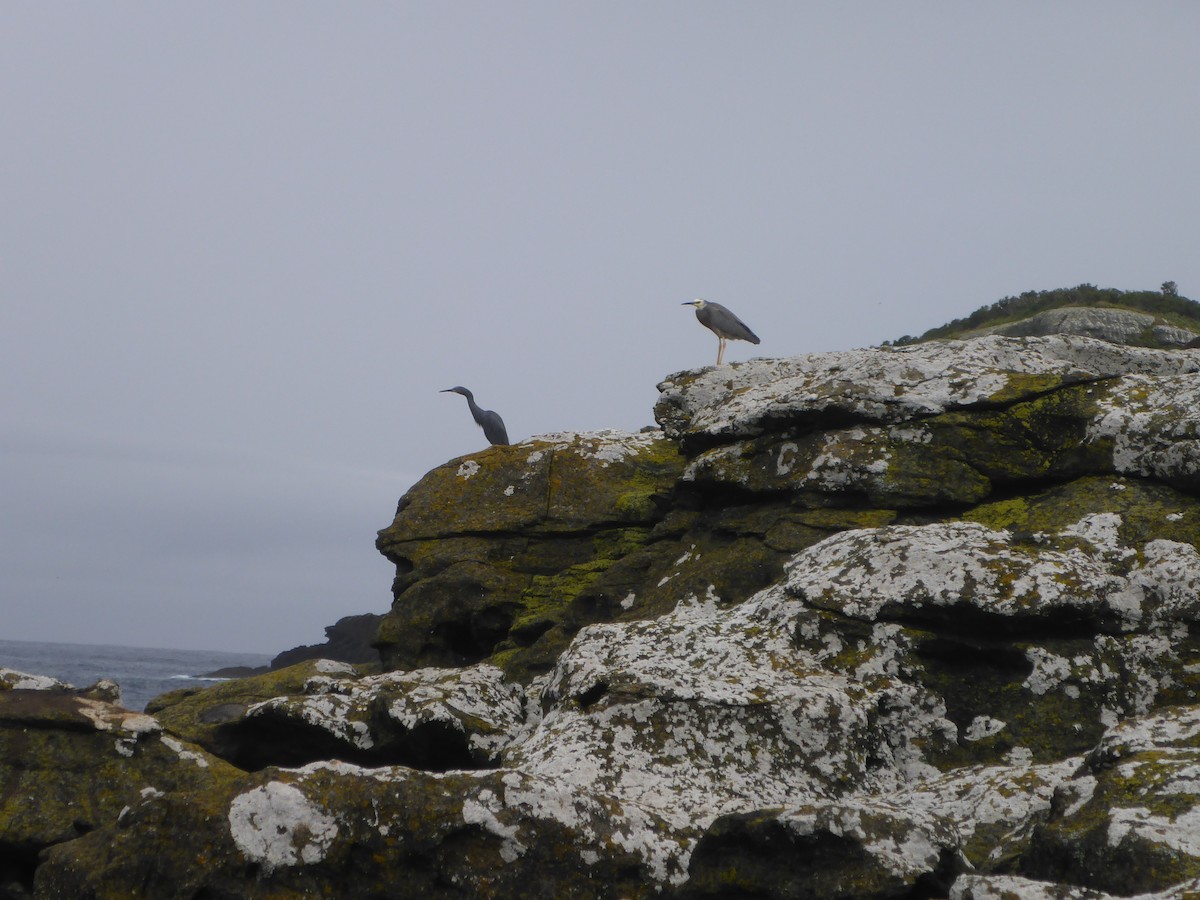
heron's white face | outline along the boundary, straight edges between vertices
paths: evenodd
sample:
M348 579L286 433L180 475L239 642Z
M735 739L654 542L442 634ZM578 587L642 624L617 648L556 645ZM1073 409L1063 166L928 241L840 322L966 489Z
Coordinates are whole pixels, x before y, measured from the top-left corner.
M707 304L705 300L698 298L691 301L688 301L681 305L690 305L698 309L704 308Z

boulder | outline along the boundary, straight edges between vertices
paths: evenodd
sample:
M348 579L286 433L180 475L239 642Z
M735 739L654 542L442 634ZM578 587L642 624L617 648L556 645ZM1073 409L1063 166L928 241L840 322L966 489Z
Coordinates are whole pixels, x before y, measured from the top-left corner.
M429 473L401 499L393 525L379 533L378 549L397 566L392 612L381 622L376 641L385 668L469 665L492 656L508 670L527 678L549 669L576 629L576 605L614 604L654 561L654 554L639 555L663 516L683 461L674 445L656 433L598 432L547 436L457 459Z
M837 428L852 423L888 424L921 419L958 409L1002 407L1068 386L1131 374L1176 375L1200 371L1200 353L1119 347L1102 341L1064 336L1020 339L995 337L966 341L933 342L903 347L866 349L782 359L764 359L679 373L659 385L661 395L654 413L667 436L681 441L686 450L791 429Z
M1022 874L1123 895L1169 889L1187 881L1200 881L1200 706L1165 709L1153 714L1127 719L1109 729L1087 758L1081 771L1058 788L1047 820L1040 825L1020 861Z
M19 897L31 884L40 852L57 845L75 846L78 837L94 832L120 828L130 812L166 793L202 794L230 781L238 772L232 765L166 733L153 716L122 709L108 689L76 691L56 681L5 670L0 679L7 687L0 691L0 890Z

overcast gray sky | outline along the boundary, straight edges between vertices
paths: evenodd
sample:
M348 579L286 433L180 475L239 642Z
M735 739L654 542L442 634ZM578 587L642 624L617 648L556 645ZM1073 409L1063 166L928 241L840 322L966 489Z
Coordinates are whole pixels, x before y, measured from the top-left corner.
M400 495L430 467L486 446L461 397L436 392L463 383L506 419L510 436L651 424L656 383L672 371L713 363L717 343L680 304L698 295L730 305L764 339L759 347L732 343L726 360L860 347L924 330L1010 294L1082 283L1154 290L1166 279L1200 299L1196 217L1200 184L1200 5L1193 2L712 2L142 3L88 1L0 5L0 597L4 638L272 652L323 639L323 628L343 615L388 609L392 569L372 547Z

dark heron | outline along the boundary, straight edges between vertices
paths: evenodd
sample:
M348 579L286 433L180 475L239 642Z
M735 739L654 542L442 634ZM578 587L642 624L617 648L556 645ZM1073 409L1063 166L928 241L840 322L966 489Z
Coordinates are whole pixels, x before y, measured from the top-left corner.
M492 445L509 445L509 441L504 423L499 415L494 411L482 409L476 404L472 392L463 386L457 386L439 392L453 392L463 395L467 400L473 419L483 430L485 436Z
M716 365L721 366L727 339L742 340L758 345L761 340L733 313L722 304L696 299L682 304L695 307L697 319L706 327L716 334L719 340L719 347Z

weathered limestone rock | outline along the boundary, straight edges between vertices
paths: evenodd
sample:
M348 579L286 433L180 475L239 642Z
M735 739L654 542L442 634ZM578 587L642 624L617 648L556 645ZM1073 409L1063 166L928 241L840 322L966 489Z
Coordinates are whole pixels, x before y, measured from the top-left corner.
M923 418L969 407L999 407L1068 386L1129 374L1176 375L1200 371L1200 355L1190 351L1167 351L1122 347L1091 339L1062 336L1024 339L996 337L819 354L787 359L758 359L719 368L709 368L679 373L661 384L656 416L668 436L682 441L686 450L792 428L839 427L853 422L883 424Z
M67 837L36 862L28 853L16 880L39 896L291 896L708 898L713 897L1145 897L1180 900L1200 885L1200 581L1200 352L1127 349L1081 337L994 338L746 363L676 375L662 385L661 433L560 435L484 451L434 470L409 492L377 545L396 565L395 602L378 634L384 671L321 662L162 698L151 705L164 738L204 748L245 770L196 788L182 782Z
M1198 336L1193 331L1159 322L1154 315L1125 310L1090 307L1065 307L1045 311L1017 322L981 330L980 334L997 334L1014 337L1026 337L1071 334L1108 341L1113 343L1149 346L1184 346Z
M1126 720L1110 729L1087 759L1084 771L1059 787L1048 820L1040 827L1021 861L1022 874L1122 894L1169 889L1183 881L1200 879L1200 707L1190 706Z
M626 834L614 821L620 810L603 798L569 793L519 772L429 774L401 767L365 769L335 761L292 770L267 770L191 803L173 794L154 798L128 817L122 830L87 835L69 848L52 850L38 873L36 887L39 895L117 900L137 894L158 897L228 896L263 898L322 896L413 898L533 898L646 896L646 886L656 880L640 856L639 834ZM647 833L655 829L654 817L636 812L633 817ZM186 853L172 845L177 835L188 835Z
M839 897L896 897L944 893L964 865L958 850L958 838L952 825L937 815L880 800L852 801L804 807L779 813L757 813L722 817L705 833L692 856L688 882L682 896L722 898L742 896L796 900L822 900Z
M315 660L256 676L226 681L207 688L190 687L162 695L147 704L146 712L155 716L165 729L244 769L258 769L270 764L300 765L326 756L340 747L318 738L315 746L311 732L307 737L282 729L262 733L247 724L249 709L277 697L301 695L311 680L326 677L356 674L356 669L349 664L325 660Z

